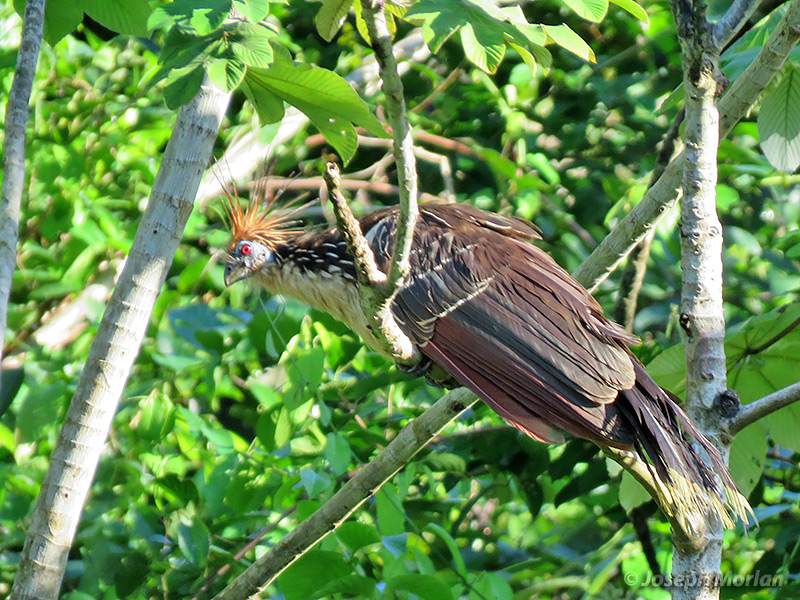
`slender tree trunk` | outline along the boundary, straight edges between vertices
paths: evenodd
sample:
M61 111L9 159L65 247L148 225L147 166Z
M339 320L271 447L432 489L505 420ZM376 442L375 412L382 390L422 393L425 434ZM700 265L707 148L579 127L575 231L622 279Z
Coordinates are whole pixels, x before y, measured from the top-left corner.
M201 177L209 161L215 139L230 96L206 81L190 104L182 108L164 155L147 208L140 224L126 263L105 312L64 422L36 503L11 595L14 600L50 600L58 597L68 556L83 507L116 409L147 328L152 309L166 277L192 208Z
M0 361L2 361L9 300L16 257L19 229L19 220L25 176L25 158L26 130L32 86L42 40L45 4L45 0L29 0L25 5L20 46L13 80L5 112L5 137L3 145L3 179L0 203Z
M716 212L717 152L719 141L719 113L717 107L719 69L718 65L719 51L706 16L706 6L703 0L688 2L673 0L672 7L682 48L685 97L685 160L683 172L680 226L681 242L682 285L680 323L685 333L687 394L685 408L704 434L718 446L727 464L728 448L719 441L721 415L713 410L718 395L726 389L726 371L724 345L725 323L723 309L722 246L722 228ZM672 572L673 600L718 599L722 546L723 524L712 522L695 551L675 545Z

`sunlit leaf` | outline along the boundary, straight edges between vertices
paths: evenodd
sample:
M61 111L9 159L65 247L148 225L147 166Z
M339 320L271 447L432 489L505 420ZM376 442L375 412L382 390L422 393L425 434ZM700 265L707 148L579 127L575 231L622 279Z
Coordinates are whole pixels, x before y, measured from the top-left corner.
M758 118L758 128L762 149L770 162L775 168L788 173L794 172L800 164L800 68L788 66L779 86L763 100Z
M562 0L568 7L581 17L592 22L598 23L604 18L608 10L608 0Z

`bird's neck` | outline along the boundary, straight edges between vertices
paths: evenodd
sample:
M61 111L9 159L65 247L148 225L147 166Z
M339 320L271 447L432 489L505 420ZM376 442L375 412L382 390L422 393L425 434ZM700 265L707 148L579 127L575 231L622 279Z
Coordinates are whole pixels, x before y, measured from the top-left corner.
M369 328L362 306L353 263L343 240L326 232L301 235L287 243L276 247L276 264L252 277L256 283L273 293L292 297L312 307L326 312L349 327L374 349L378 346Z

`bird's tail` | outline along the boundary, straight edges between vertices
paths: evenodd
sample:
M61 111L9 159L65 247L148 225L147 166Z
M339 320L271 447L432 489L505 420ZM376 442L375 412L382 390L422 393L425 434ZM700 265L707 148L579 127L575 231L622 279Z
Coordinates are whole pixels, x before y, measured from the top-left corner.
M636 386L621 393L616 404L635 431L634 451L628 454L628 465L623 455L611 457L623 463L634 476L654 493L662 509L671 519L682 523L689 533L703 533L715 520L732 529L738 519L746 525L753 512L747 501L738 491L718 451L704 436L676 403L676 399L656 384L636 360Z

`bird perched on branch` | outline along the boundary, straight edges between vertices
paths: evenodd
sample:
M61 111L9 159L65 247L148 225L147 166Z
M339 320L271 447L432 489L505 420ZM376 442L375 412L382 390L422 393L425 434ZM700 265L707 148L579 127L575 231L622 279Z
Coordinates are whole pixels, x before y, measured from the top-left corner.
M521 220L486 212L465 204L420 205L410 260L412 268L392 300L391 310L397 324L424 357L471 390L511 425L541 442L563 443L565 432L591 441L603 448L620 450L638 463L638 480L650 479L650 489L667 515L685 521L689 530L703 530L696 523L717 519L731 527L731 515L746 521L749 507L735 486L719 454L676 403L675 397L658 386L627 347L637 339L606 317L597 301L547 254L531 242L540 237L533 226ZM292 296L343 321L373 347L378 347L362 307L354 263L342 234L336 229L308 232L291 228L289 220L253 203L244 211L237 201L230 204L231 239L225 273L226 286L245 278L271 292ZM361 228L373 252L378 268L386 273L393 251L398 207L375 210L360 220Z

